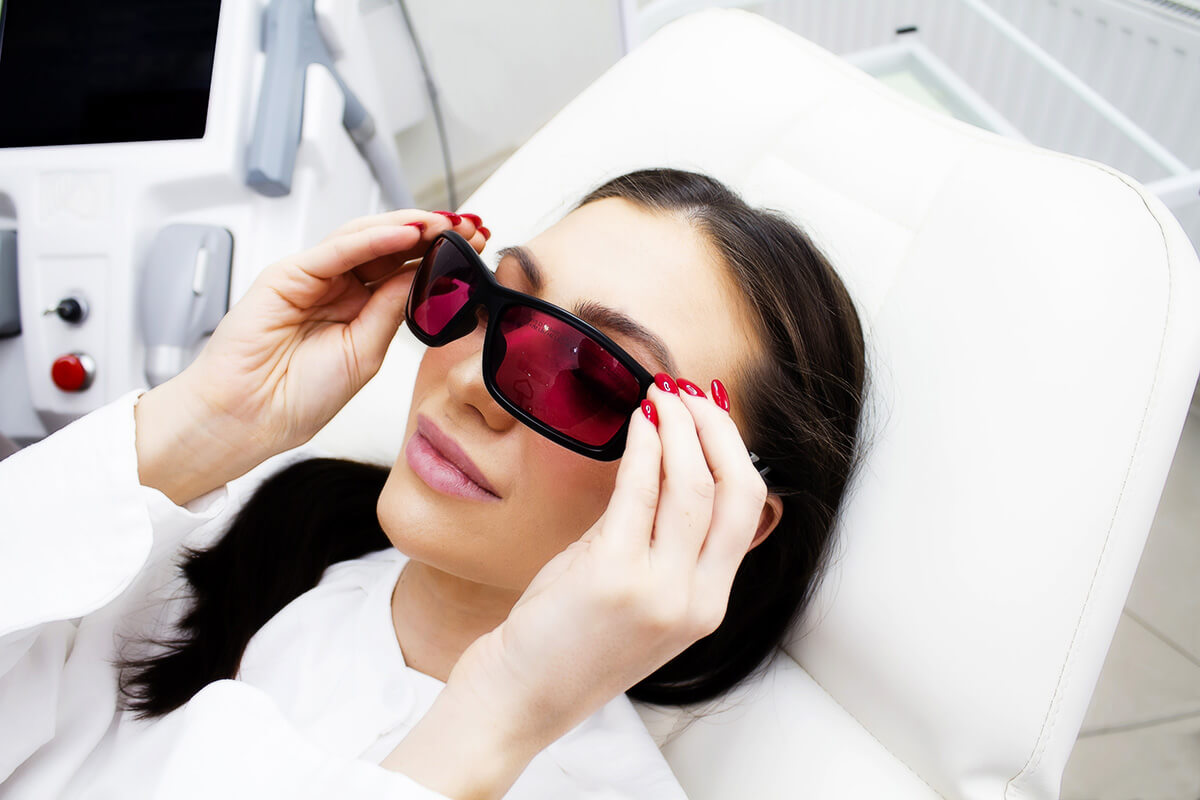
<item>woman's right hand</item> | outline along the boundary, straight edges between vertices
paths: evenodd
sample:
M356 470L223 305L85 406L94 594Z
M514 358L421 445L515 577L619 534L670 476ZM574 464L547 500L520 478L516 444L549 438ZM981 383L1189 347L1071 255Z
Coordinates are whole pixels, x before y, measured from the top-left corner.
M307 442L375 375L404 316L406 299L417 262L437 235L451 227L481 252L487 238L470 218L462 217L457 224L442 214L412 208L352 220L314 247L274 263L261 272L243 297L227 312L194 362L178 375L140 398L137 408L139 472L145 485L155 466L144 462L173 452L177 481L181 458L211 462L204 484L163 490L178 504L249 470L268 457ZM195 446L207 449L202 455L186 452ZM159 483L173 480L157 475Z
M446 685L424 717L382 763L449 797L501 798L536 754L721 624L739 565L759 534L769 532L783 507L778 497L772 499L726 406L709 399L668 390L656 383L646 395L657 412L658 423L634 410L610 503L595 525L542 566L503 622L468 646L450 672Z

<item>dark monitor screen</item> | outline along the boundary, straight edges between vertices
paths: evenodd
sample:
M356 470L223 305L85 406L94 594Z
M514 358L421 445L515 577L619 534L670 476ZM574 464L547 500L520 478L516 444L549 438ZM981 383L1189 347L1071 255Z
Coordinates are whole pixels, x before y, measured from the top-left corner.
M205 129L220 5L219 0L0 0L0 147L19 147L203 138Z

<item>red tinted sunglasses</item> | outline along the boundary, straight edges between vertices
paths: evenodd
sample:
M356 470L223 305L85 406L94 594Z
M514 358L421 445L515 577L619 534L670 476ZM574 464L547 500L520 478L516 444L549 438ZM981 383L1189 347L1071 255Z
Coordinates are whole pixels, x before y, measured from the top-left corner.
M654 376L600 330L565 310L540 299L502 286L472 246L460 234L447 230L434 239L416 271L406 306L406 321L416 337L428 346L442 346L473 332L478 324L475 310L481 306L487 309L487 324L482 355L484 383L492 397L519 421L566 448L601 461L613 461L623 454L630 418L654 382Z

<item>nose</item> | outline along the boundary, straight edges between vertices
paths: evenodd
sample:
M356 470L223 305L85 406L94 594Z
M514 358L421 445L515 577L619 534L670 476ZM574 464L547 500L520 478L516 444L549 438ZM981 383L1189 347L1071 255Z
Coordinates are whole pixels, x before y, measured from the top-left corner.
M517 421L495 401L484 384L482 358L487 320L485 311L481 308L477 313L479 324L473 332L458 343L461 347L461 356L447 373L447 387L451 400L477 413L490 430L501 432L513 426Z

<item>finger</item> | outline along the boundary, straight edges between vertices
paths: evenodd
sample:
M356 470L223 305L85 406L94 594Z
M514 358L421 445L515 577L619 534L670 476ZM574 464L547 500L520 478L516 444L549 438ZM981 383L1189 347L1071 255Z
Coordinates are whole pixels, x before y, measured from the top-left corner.
M487 237L480 231L480 226L475 215L466 216L458 214L453 214L457 222L440 212L432 212L435 218L441 222L431 230L430 240L443 230L452 229L467 240L477 252L482 252Z
M429 222L430 212L418 209L401 209L381 213L357 217L347 221L331 232L324 238L322 242L372 227L385 226L395 226L421 222L427 226Z
M656 536L653 549L673 571L691 575L708 530L713 508L714 480L706 461L691 414L678 394L660 389L660 378L656 376L656 385L651 391L659 412L659 429L663 444L663 473L662 492L655 521Z
M696 585L702 594L727 598L736 572L754 537L767 492L766 485L751 461L746 445L731 416L708 398L682 395L682 401L691 412L705 460L714 479L714 498L712 519L696 565Z
M373 227L410 224L419 222L424 225L423 241L427 244L443 231L452 229L467 240L477 252L481 252L491 231L484 233L480 231L480 223L476 215L467 215L455 214L453 218L443 213L413 209L403 209L357 218L349 221L328 237L327 240L343 235L364 230Z
M640 407L633 412L629 425L625 449L617 472L613 494L604 513L605 523L598 541L604 546L626 555L646 552L651 542L656 511L659 499L662 447L657 429Z
M582 542L589 542L600 536L607 518L607 508L599 517L596 521L577 541Z
M359 375L365 376L363 382L373 376L381 366L387 351L405 315L406 302L413 276L412 271L396 275L374 288L370 298L347 327L346 333L351 345L350 351L358 361Z
M416 227L403 226L378 226L336 237L275 264L263 272L260 279L281 297L299 308L306 309L325 298L330 288L332 280L362 264L398 253L404 253L415 247L421 236Z
M461 217L467 224L454 225L449 218L436 212L419 209L399 209L381 213L354 218L345 223L328 236L326 240L372 227L402 225L415 222L424 223L426 231L433 232L430 239L437 233L452 227L466 238L470 238L464 231L472 233L476 230L474 221L467 217Z
M391 254L358 266L352 270L362 283L367 284L381 281L406 268L413 269L420 263L420 259L407 259L404 254Z
M467 216L457 215L461 217L461 221L452 225L454 231L464 237L477 253L482 252L487 240L490 236L490 231L486 233L480 224L473 219L474 215Z
M445 230L452 228L466 239L477 252L482 252L487 239L472 218L465 216L456 224L446 217L436 212L417 212L406 210L359 218L348 223L340 231L347 233L391 223L391 224L420 225L421 237L415 249L422 256L435 237ZM372 261L354 268L354 272L364 284L385 279L396 272L420 264L420 258L412 258L412 252L390 256ZM417 214L423 215L420 219L410 219Z

